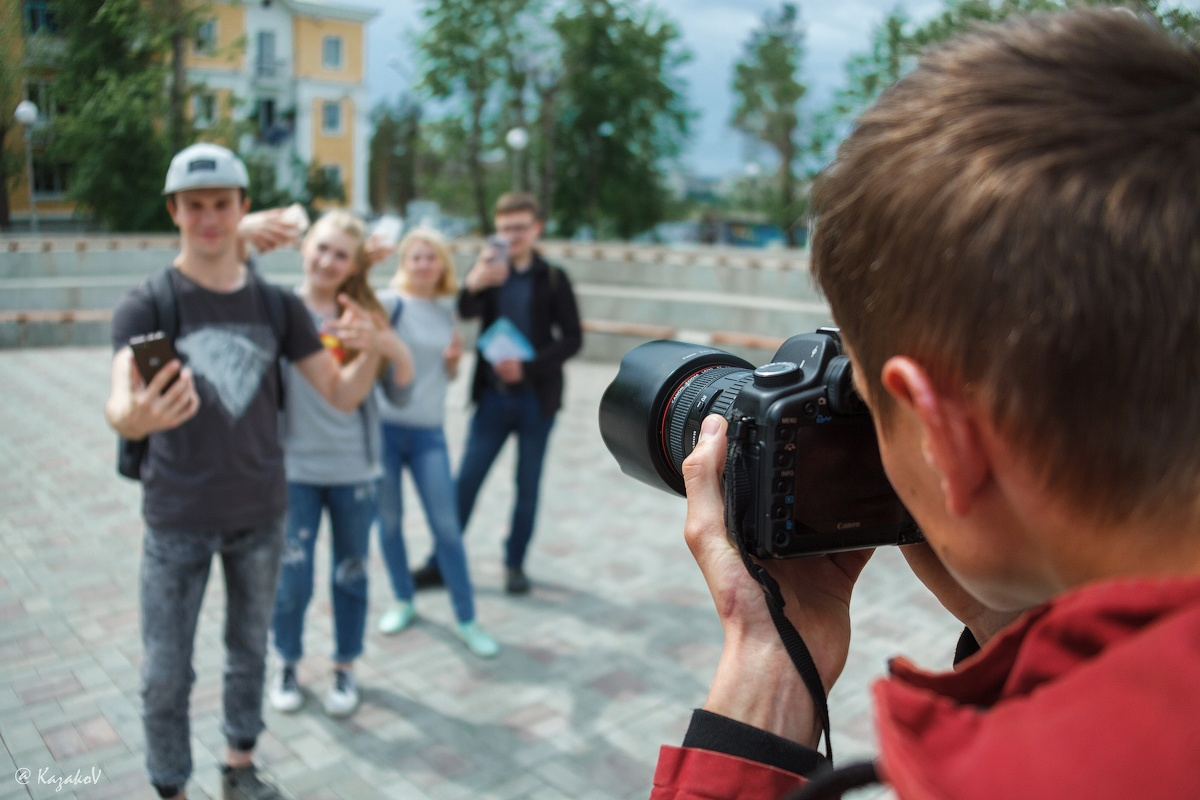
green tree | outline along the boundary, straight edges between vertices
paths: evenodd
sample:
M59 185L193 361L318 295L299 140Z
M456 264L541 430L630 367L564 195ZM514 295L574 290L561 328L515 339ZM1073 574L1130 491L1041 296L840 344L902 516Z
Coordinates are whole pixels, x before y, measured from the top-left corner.
M54 76L53 95L58 111L52 134L50 155L73 165L67 196L112 230L168 229L171 225L161 198L162 180L176 141L183 144L191 132L178 130L178 122L170 119L171 106L165 89L170 85L172 27L159 15L157 5L134 0L52 0L64 47Z
M394 106L379 104L372 113L374 128L369 147L369 196L372 209L383 211L389 208L403 210L410 201L417 198L417 176L421 129L422 107L410 95L402 95Z
M499 142L495 126L489 126L488 112L497 103L505 78L506 45L520 37L519 29L530 0L426 0L421 11L428 26L419 41L423 72L420 87L440 99L456 99L461 102L467 124L465 159L469 172L474 212L483 231L490 227L484 156L485 150Z
M797 181L796 164L800 149L798 138L801 120L800 103L807 89L799 78L803 49L804 29L797 6L786 1L777 12L766 12L760 27L752 32L735 67L733 86L737 99L732 121L734 127L773 149L779 161L778 204L772 216L788 233L789 243L795 244L795 220L802 216L796 197Z
M553 208L561 233L569 235L583 225L590 225L596 235L628 237L662 220L668 196L663 184L664 162L680 153L692 114L686 105L676 70L690 57L679 45L679 31L658 13L616 0L583 0L574 13L560 12L552 25L561 43L561 76L557 90L554 156L556 175Z
M889 13L880 25L873 28L869 49L850 58L846 66L847 79L845 87L838 92L832 115L843 124L852 119L915 64L917 58L926 48L945 41L979 24L997 22L1015 16L1082 6L1121 6L1134 8L1158 20L1166 29L1195 42L1200 32L1200 13L1186 8L1167 7L1159 0L946 0L943 10L924 24L915 28L900 7Z
M0 230L8 230L11 226L10 191L21 175L24 168L23 132L13 116L16 106L23 98L21 88L21 78L17 59L0 57ZM22 51L21 32L17 3L0 4L0 47L8 54Z

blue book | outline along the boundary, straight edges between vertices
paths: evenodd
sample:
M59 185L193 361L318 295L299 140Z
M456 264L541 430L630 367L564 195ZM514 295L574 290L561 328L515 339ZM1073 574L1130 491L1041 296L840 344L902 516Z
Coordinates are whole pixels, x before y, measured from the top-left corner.
M535 350L525 336L508 317L500 317L481 334L477 343L478 349L491 364L497 364L505 360L514 359L527 362L535 357Z

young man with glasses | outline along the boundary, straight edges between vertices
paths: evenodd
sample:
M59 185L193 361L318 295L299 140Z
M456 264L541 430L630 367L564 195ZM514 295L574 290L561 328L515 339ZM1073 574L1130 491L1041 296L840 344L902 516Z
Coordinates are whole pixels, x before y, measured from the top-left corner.
M470 426L457 483L457 501L460 523L465 531L481 485L508 436L516 434L518 446L516 497L505 554L507 593L527 594L531 587L523 567L534 526L541 471L549 436L563 397L563 364L581 348L582 338L576 300L566 273L545 261L535 248L543 230L540 208L531 194L509 192L498 199L495 211L496 232L507 246L507 259L496 245L486 246L467 275L457 303L462 319L479 319L484 333L501 318L507 319L530 343L534 354L528 359L507 358L492 364L479 352L473 377L472 399L477 405ZM417 588L440 585L443 581L433 558L413 575Z

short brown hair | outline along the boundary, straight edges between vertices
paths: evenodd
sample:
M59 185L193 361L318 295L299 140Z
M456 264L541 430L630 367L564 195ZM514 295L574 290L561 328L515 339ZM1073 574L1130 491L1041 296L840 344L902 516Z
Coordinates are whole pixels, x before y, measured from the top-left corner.
M542 220L540 205L534 196L525 192L511 192L500 195L495 204L494 216L498 216L512 213L529 212L538 220Z
M1119 520L1168 511L1195 520L1200 510L1200 53L1153 24L1122 10L1089 10L1026 18L977 31L929 54L865 113L814 191L817 215L811 267L856 357L883 425L891 409L879 379L882 366L891 355L907 354L922 362L942 388L985 402L999 428L1043 475L1044 484L1096 518Z

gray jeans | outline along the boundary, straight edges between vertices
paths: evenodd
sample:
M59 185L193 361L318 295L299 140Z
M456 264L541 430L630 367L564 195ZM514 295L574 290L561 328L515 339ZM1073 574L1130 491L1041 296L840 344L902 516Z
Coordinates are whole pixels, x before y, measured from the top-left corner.
M192 771L188 698L195 679L193 651L199 613L214 554L220 556L225 580L226 612L224 636L226 651L223 686L224 734L234 749L249 749L263 727L261 711L268 629L273 607L283 543L283 521L265 527L225 531L147 529L144 539L140 596L144 660L142 670L143 719L147 752L147 770L152 784L183 787Z

